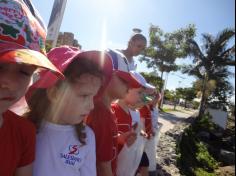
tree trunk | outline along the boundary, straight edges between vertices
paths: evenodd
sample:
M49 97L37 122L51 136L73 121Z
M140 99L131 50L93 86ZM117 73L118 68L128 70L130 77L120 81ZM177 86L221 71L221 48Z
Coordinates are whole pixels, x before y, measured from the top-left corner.
M203 84L202 95L200 106L199 112L199 116L200 118L204 115L206 102L206 83L208 82L207 77L208 79L207 72L204 76Z
M165 81L164 84L163 83L161 89L160 87L161 95L162 96L159 104L158 105L158 109L160 109L161 111L162 107L162 106L164 102L163 103L164 95L164 87ZM161 79L163 82L163 77L164 71L162 71L161 74Z
M184 106L186 110L187 107L187 100L185 100L185 105Z

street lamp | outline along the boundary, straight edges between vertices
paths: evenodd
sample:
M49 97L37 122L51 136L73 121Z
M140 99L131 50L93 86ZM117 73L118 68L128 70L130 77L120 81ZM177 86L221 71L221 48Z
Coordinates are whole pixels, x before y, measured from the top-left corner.
M136 33L141 33L143 31L141 29L137 28L133 28L133 32Z

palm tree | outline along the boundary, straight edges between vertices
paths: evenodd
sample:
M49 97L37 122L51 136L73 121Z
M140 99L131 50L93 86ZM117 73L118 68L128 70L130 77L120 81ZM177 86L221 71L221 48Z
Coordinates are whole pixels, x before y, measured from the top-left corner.
M206 86L209 80L216 80L216 85L220 86L224 85L227 89L225 90L228 91L232 88L229 86L228 77L231 73L228 69L229 66L235 66L235 45L228 47L230 41L235 35L235 30L226 28L222 31L215 37L209 34L203 34L203 45L201 49L196 41L192 39L189 40L188 54L193 57L193 63L196 65L185 66L183 69L183 73L187 73L194 76L203 81L202 92L202 96L199 114L199 118L204 112L206 103L209 97L206 96L206 91L207 87ZM220 97L212 97L212 99L216 99ZM223 92L226 94L223 96L227 96L227 92ZM214 91L219 91L219 89L215 89ZM216 96L218 93L213 94Z

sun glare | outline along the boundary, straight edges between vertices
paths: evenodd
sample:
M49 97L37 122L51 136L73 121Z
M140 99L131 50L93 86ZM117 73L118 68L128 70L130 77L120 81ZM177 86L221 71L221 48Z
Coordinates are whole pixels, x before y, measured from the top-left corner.
M102 31L101 35L102 39L101 37L101 44L100 48L101 50L105 50L107 47L107 21L105 17L104 16L102 23L102 28L101 33Z

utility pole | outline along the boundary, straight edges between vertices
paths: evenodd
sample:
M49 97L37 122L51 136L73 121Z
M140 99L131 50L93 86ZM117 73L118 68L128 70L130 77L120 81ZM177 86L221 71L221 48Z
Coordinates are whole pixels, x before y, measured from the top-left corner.
M164 98L164 93L166 89L167 85L168 77L169 73L167 71L166 76L163 88L162 89L162 93L161 91L162 97L160 107L163 108Z
M48 26L47 41L49 41L52 45L52 47L56 47L58 37L60 29L64 14L66 6L67 0L54 0L54 3L50 18Z

